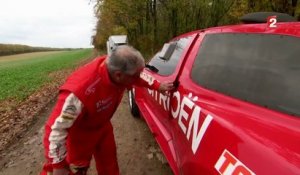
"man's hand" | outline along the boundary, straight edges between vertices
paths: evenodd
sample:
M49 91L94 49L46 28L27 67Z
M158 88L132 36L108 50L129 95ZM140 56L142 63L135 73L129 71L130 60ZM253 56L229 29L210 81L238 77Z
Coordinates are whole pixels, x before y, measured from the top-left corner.
M173 88L175 88L173 82L161 82L160 86L158 90L159 92L165 95L167 90L168 91L175 89Z
M65 168L61 169L53 169L53 175L69 175L69 170Z

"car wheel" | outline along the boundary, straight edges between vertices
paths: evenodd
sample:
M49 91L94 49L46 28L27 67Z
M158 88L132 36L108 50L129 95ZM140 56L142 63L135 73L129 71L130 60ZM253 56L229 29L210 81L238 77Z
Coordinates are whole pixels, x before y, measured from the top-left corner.
M129 106L131 113L133 117L139 117L140 115L139 109L135 101L134 94L134 89L130 90L129 89L128 94Z

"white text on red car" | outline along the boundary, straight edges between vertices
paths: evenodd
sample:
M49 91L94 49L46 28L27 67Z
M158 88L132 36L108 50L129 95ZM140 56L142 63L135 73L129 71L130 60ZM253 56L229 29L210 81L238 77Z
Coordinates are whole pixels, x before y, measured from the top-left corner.
M197 105L194 101L197 101L198 97L197 96L193 97L191 93L187 96L182 96L179 91L173 92L172 100L174 105L171 106L171 114L173 118L178 120L178 124L182 131L186 136L187 140L191 140L192 143L191 148L195 155L201 142L213 118L210 114L205 115L201 115L201 107ZM162 94L156 91L148 89L149 94L167 111L170 111L170 97ZM203 123L200 123L200 117L204 117ZM188 125L184 124L188 122ZM192 138L191 136L192 133Z

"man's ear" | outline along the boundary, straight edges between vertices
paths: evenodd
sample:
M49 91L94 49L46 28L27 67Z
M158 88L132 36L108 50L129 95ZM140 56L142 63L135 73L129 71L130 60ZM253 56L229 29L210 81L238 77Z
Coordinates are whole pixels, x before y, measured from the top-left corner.
M121 78L122 74L121 71L115 71L113 74L115 80L119 82Z

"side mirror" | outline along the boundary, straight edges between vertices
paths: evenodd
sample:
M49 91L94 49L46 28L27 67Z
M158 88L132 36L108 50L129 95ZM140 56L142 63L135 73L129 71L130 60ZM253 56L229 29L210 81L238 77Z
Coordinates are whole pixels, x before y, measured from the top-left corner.
M177 43L176 42L173 42L169 43L164 44L164 46L163 47L159 54L159 58L163 59L164 60L169 60L176 47Z
M157 73L158 72L160 71L154 66L147 64L144 66L153 72Z

